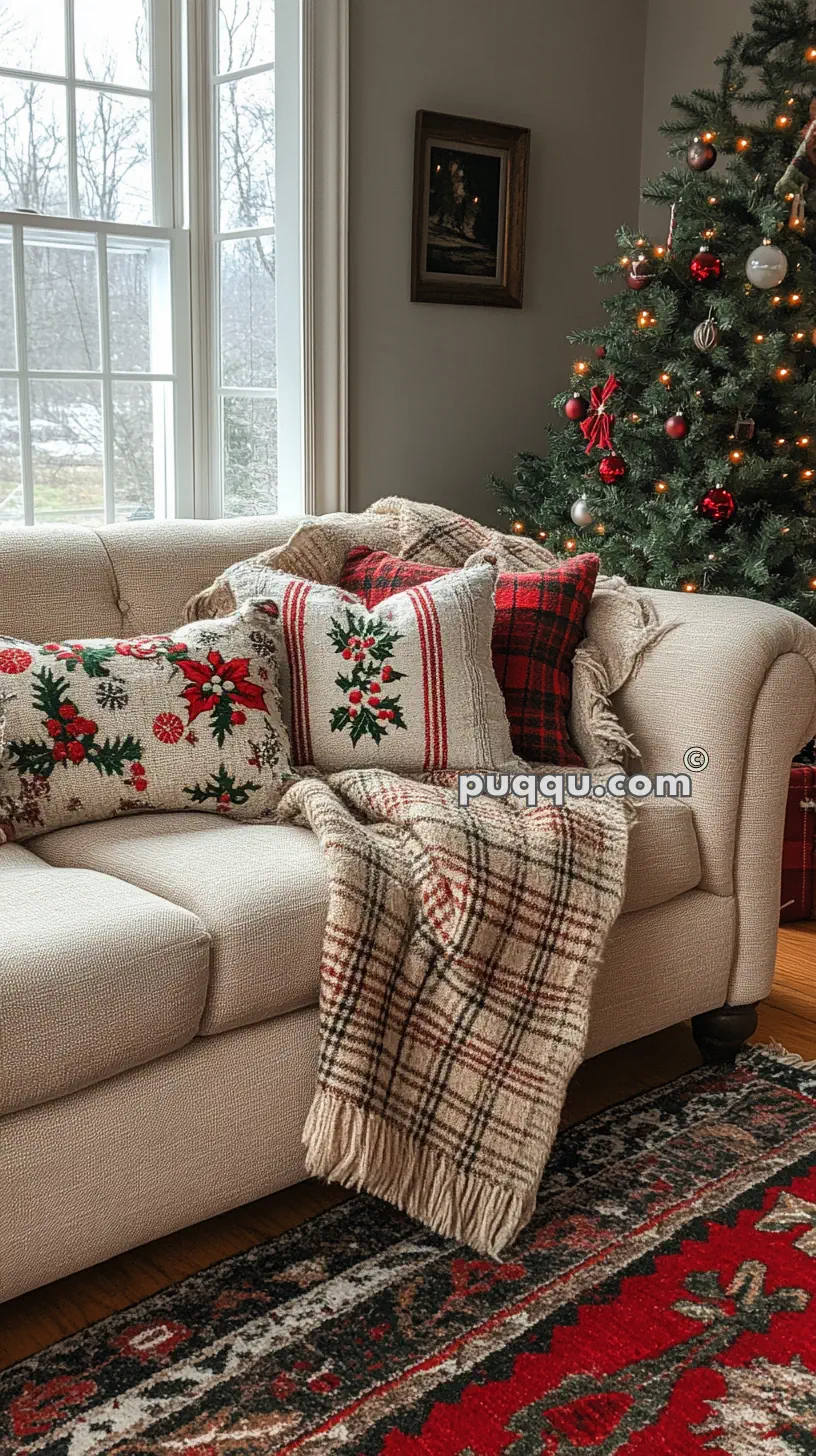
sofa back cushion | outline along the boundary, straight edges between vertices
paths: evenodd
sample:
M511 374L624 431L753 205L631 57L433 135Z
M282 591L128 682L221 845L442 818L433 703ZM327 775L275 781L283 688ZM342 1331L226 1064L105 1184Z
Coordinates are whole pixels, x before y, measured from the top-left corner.
M515 753L529 762L578 766L582 761L569 740L567 722L570 709L572 659L584 632L584 619L592 597L600 560L593 554L583 554L540 572L502 572L497 581L492 646L493 667L504 697ZM449 568L408 561L386 553L357 548L349 553L340 583L362 598L370 609L378 606L394 594L448 574Z

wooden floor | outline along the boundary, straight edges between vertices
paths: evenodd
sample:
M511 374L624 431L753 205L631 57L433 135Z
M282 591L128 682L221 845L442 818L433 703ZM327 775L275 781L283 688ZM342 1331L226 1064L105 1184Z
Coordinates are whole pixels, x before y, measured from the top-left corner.
M219 1260L249 1248L296 1225L347 1197L342 1190L307 1182L156 1241L0 1306L0 1369ZM565 1126L639 1092L668 1082L700 1063L688 1025L680 1025L593 1059L582 1066L571 1083L564 1115ZM816 1059L816 924L812 922L780 930L775 983L770 997L762 1007L755 1042L777 1041L807 1059Z

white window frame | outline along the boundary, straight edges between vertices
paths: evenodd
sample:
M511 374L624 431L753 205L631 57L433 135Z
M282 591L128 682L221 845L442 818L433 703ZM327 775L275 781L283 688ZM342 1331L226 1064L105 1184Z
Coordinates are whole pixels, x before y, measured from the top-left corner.
M173 383L175 431L162 447L170 452L167 499L156 498L156 513L180 518L221 516L217 293L216 283L214 127L212 109L215 0L152 0L151 23L154 227L71 217L0 211L0 226L12 228L18 368L0 371L0 378L19 378L21 432L28 429L28 381L38 376L101 380L106 444L103 462L106 507L113 500L111 383L119 381ZM347 346L348 234L348 50L349 0L276 0L276 40L301 58L296 74L276 69L276 138L283 142L276 160L276 278L285 282L277 297L278 373L278 514L316 514L348 508ZM79 374L27 369L24 331L23 231L35 228L96 236L103 357L101 370ZM112 372L105 326L106 240L117 237L169 242L171 295L165 302L172 321L172 371L166 374ZM75 77L70 32L74 0L66 0L66 77L0 68L0 73L67 85L70 209L78 212L73 134L74 88L100 89L98 83ZM30 457L23 451L23 493L26 524L33 520L33 479ZM143 96L146 91L110 84L101 89Z
M283 282L276 300L278 367L278 514L319 514L348 508L347 355L348 0L276 0L276 54L299 54L298 74L275 67L276 173L276 279ZM194 303L192 322L194 448L197 516L222 515L220 400L222 394L264 394L268 391L220 389L216 219L217 154L212 97L217 75L215 64L216 1L187 0L188 95L196 101L189 113L191 271Z

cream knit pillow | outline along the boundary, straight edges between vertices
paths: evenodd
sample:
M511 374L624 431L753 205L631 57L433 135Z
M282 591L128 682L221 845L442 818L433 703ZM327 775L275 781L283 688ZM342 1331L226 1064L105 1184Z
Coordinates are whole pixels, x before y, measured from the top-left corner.
M445 768L512 770L523 766L513 752L503 698L492 667L491 642L494 614L495 567L485 562L393 596L370 612L362 600L338 588L243 563L225 572L239 602L250 592L267 598L262 607L276 623L282 672L287 670L289 693L283 691L284 711L288 702L295 764L315 764L322 772L373 766L408 773Z
M242 821L270 817L287 782L293 778L288 737L281 718L274 645L269 616L249 603L242 611L217 621L196 623L166 634L128 640L100 639L36 645L0 636L0 842L25 838L65 826L153 810L197 810L225 814Z

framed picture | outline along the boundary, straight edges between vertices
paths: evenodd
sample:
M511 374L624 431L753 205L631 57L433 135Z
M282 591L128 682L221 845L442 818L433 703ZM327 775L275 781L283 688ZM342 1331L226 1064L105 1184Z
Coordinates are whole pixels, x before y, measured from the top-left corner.
M522 307L528 162L530 132L523 128L422 110L416 116L411 297L412 301Z

